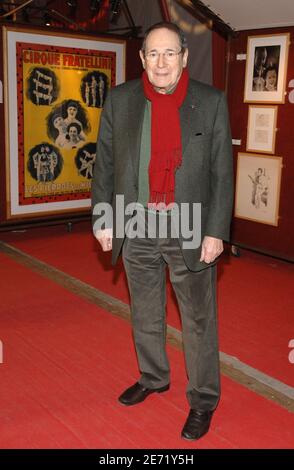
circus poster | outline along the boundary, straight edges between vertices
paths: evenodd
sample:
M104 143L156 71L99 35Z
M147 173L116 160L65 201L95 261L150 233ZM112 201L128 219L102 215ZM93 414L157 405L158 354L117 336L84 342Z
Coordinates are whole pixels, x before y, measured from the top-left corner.
M96 156L96 143L101 112L109 89L124 81L124 41L109 41L83 37L44 35L34 32L6 30L7 109L8 124L7 145L9 157L9 182L7 186L10 217L38 215L63 211L72 211L89 210L91 182Z

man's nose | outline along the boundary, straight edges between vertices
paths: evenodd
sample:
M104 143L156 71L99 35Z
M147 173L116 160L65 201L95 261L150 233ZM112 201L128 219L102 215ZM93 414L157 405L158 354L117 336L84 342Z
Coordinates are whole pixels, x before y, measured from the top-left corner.
M159 67L163 67L165 66L165 62L164 53L159 53L158 58L157 64Z

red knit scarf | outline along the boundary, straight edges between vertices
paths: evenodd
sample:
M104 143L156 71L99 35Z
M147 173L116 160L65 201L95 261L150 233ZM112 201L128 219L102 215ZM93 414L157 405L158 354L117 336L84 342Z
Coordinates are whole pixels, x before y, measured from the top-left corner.
M142 77L145 97L152 102L151 125L151 157L149 167L149 200L148 207L159 209L164 208L175 201L175 173L177 168L181 165L182 159L182 147L179 109L183 102L187 93L188 84L189 78L187 69L183 69L180 79L175 89L172 94L162 94L156 91L150 82L146 72L144 71Z

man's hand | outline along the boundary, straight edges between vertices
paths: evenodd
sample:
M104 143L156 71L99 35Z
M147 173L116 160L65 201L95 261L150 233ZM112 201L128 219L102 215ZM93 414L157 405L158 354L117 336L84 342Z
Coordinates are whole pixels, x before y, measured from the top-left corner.
M101 246L103 251L111 251L112 249L112 245L113 231L110 227L110 229L98 230L95 233L95 238L97 239Z
M202 248L201 253L200 262L204 261L206 263L210 263L214 261L223 251L223 241L220 239L208 236L205 236L202 243Z

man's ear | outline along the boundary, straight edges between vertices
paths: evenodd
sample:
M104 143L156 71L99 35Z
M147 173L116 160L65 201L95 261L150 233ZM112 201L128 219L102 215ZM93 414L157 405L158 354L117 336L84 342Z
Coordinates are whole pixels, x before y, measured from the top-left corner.
M146 62L144 56L144 54L142 50L140 50L139 53L143 68L145 69L145 66Z
M183 54L183 67L184 69L187 65L188 55L188 49L186 48Z

